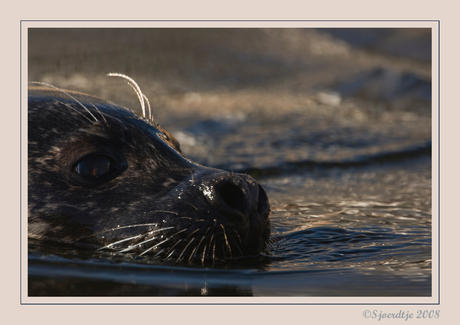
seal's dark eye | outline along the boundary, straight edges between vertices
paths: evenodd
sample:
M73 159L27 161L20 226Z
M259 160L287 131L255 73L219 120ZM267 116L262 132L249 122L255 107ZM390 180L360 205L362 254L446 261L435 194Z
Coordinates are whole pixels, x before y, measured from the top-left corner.
M96 152L84 156L80 158L74 163L71 165L70 172L68 174L68 179L76 185L86 186L89 187L101 185L114 179L127 170L127 163L125 158L121 155L114 155Z
M112 172L116 167L116 162L109 158L105 156L101 155L92 155L84 158L75 164L75 172L84 177L91 178L98 178L106 176Z

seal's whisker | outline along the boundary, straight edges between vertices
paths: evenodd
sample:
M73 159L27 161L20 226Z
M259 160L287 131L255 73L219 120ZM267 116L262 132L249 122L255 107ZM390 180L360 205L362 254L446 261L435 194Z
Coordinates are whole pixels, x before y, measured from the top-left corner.
M214 264L216 257L215 253L216 243L214 242L212 253L213 267L214 265Z
M128 241L139 238L139 237L144 236L142 233L141 235L137 235L132 237L126 238L122 240L120 240L116 242L112 243L98 249L99 250L105 249L107 248L111 248L111 246Z
M238 249L241 255L244 255L242 250L238 244L236 243L234 243Z
M188 202L185 202L190 205L197 211L198 211L198 208L196 207L192 204Z
M151 210L151 212L160 213L158 212L169 213L176 215L179 215L179 213L173 211L163 210Z
M142 94L147 104L149 112L149 120L152 122L154 122L154 119L151 108L148 98L143 94Z
M142 235L137 235L132 237L126 238L122 240L115 242L100 248L97 250L103 250L101 249L109 248L114 245L121 243L139 238L143 236L146 236L146 234L140 234ZM129 251L136 248L145 243L153 240L157 238L155 237L149 239L142 242L136 244L120 251L120 252L124 252ZM167 228L163 228L150 231L148 234L158 233L159 232L171 229L172 227L165 227ZM128 228L132 227L149 225L150 224L145 224L143 225L133 225L111 229L114 230L122 228Z
M207 234L211 227L208 227L205 232L198 244L197 247L198 248L201 244L204 239L205 239ZM203 251L201 260L203 265L204 265L204 261L206 252L206 246L207 248L206 242L203 246Z
M148 242L150 242L158 238L155 237L153 237L151 238L131 246L127 248L120 251L121 252L123 253L124 252L130 251ZM164 241L158 244L159 245L171 239L169 238ZM149 251L151 249L150 247ZM153 247L155 247L154 245Z
M153 256L153 258L155 258L162 254L165 250L164 248L162 249Z
M206 236L211 227L208 227L205 232L203 236L203 238ZM200 242L201 244L201 241Z
M145 116L145 110L144 97L142 96L142 92L140 88L134 80L128 76L120 73L108 73L107 76L115 77L119 77L127 80L128 85L130 85L133 89L138 97L138 98L140 102L143 113L144 118Z
M203 266L204 264L204 262L206 254L206 249L207 245L205 243L203 250L201 261Z
M171 247L170 247L167 253L171 251L171 253L166 257L168 258L172 255L175 250L174 249L181 241L182 243L182 239L180 239Z
M144 97L142 93L139 93L137 88L132 84L128 82L128 85L132 87L132 88L136 93L141 104L142 111L144 119L145 117L146 119L145 105L144 101ZM140 89L139 90L140 92Z
M197 229L192 232L188 235L187 236L186 238L188 238L198 231L201 230L197 228Z
M142 93L141 89L135 81L131 78L130 77L123 74L117 73L110 73L106 75L108 76L112 76L124 78L124 79L128 80L128 85L130 85L136 93L140 102L143 114L143 117L146 118L145 106L145 102L146 100L148 106L149 112L149 120L153 122L153 117L151 111L151 107L147 97Z
M192 220L192 218L191 217L187 217L183 216L183 217L176 218L179 220L179 219Z
M108 128L108 123L101 111L96 107L98 106L95 106L92 102L91 105L95 108L98 113L99 111L99 115L101 116L105 123Z
M97 249L98 251L107 248L111 248L111 246L126 242L132 240L136 239L140 237L145 236L144 234L140 234L135 236L123 239L107 245L103 247Z
M237 230L233 227L229 226L232 231L233 229L233 231L236 235L237 236L240 243L241 245L242 243L242 241L240 236Z
M196 253L199 244L196 246L195 247L191 253L188 259L189 264L190 263Z
M162 244L170 240L170 238L168 238L163 241L149 248L140 254L138 255L141 256L145 254L149 251L156 248Z
M120 230L128 228L142 227L149 226L158 226L158 223L149 223L145 224L138 224L125 226L113 228L99 232L99 233L103 233L111 231ZM156 232L172 229L174 227L167 227L165 228L161 228L153 231Z
M193 242L195 238L192 238L187 244L182 251L178 258L178 260L181 260L182 256L185 252L189 245Z
M230 228L236 235L238 239L240 244L242 244L242 241L240 236L238 232L234 227L230 227ZM240 247L236 241L232 241L233 244L236 245L236 246L241 254L242 255L244 255L241 248Z
M232 244L237 247L241 255L244 255L242 250L240 246L234 239L230 244L230 245ZM240 236L238 233L238 231L232 227L229 229L233 230L233 231L238 237L240 241L240 244L242 244Z
M223 231L224 239L225 237L226 246L228 249L230 256L232 256L231 248L229 243L228 240L226 233L225 228L222 224L219 225L222 227Z
M166 256L166 259L170 258L175 252L175 249L171 249L173 250Z
M208 245L210 250L214 237L214 234L212 234L210 240L209 239L209 244Z
M194 250L189 259L189 263L190 262L193 256L194 255L195 255L199 247L203 241L206 237L206 235L209 229L210 229L209 226L205 233L201 238ZM205 247L207 246L205 245L204 245Z
M171 235L171 237L173 237L187 230L188 229L183 229Z
M59 91L63 93L69 97L74 100L82 107L93 117L96 122L98 122L98 119L92 114L90 110L74 97L67 92L57 87L50 84L44 83L42 82L32 81L29 83L44 85L50 87ZM87 119L91 122L91 118L90 120L88 117L81 113L76 109L72 107L69 107Z

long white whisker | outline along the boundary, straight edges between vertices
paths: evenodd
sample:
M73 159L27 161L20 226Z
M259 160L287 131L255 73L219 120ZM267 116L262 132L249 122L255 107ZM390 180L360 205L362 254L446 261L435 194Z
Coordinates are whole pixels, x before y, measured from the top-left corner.
M138 238L144 235L142 233L141 235L137 235L129 238L126 238L122 240L112 243L98 249L99 250L106 249L104 248L109 248L114 245L131 240Z
M206 254L206 247L207 247L205 243L204 247L201 260L202 261L202 265L204 265L204 262Z
M158 224L156 223L149 223L145 224L138 224L125 226L113 228L111 229L105 230L100 233L102 233L110 231L119 230L129 228L141 227L150 226L158 226ZM172 229L174 227L167 227L165 228L160 228L160 229L153 231L155 232Z
M214 266L215 258L215 252L216 244L214 241L212 253L213 266Z
M222 227L225 240L226 244L226 245L228 248L229 254L230 252L230 257L232 257L232 254L230 244L229 244L225 229L223 225L221 224L219 225Z
M187 238L188 238L194 234L201 229L199 229L199 228L193 231L193 232L188 235L187 234Z
M187 230L188 229L183 229L170 236L171 237L173 237Z
M205 233L201 238L197 245L192 253L189 258L189 262L190 262L192 258L197 252L199 248L199 247L203 241L206 237L206 235L208 231L210 228L209 226ZM206 243L204 246L204 251L206 250ZM204 263L203 261L202 259L202 263ZM204 254L204 252L202 253ZM204 256L203 257L204 259Z
M155 258L165 251L164 247L163 249L162 249L153 256L153 258Z
M174 249L170 250L172 249L168 250L171 252L166 256L166 259L170 258L175 252L175 250Z
M153 237L151 238L146 240L129 247L120 251L121 253L125 252L130 251L144 244L154 240L158 238L154 237ZM158 244L156 245L158 245L167 241L171 239L169 238L164 241ZM155 247L154 245L153 247Z
M82 107L93 117L96 122L98 122L98 119L91 113L89 109L85 106L73 96L71 95L67 92L57 87L50 84L45 83L41 82L32 81L29 83L44 85L50 87L59 91L63 93L69 97L74 100ZM91 121L89 118L79 112L75 108L71 107L69 107L79 113L83 116L90 121Z
M107 127L108 125L107 121L104 116L101 112L97 107L98 106L95 106L92 102L91 104L99 113L104 121Z
M144 98L143 94L138 92L139 91L135 86L128 82L128 85L131 86L136 93L141 105L142 110L143 114L143 117L146 118L145 107Z
M142 234L127 238L126 238L116 242L107 245L98 249L99 250L105 249L115 245L121 243L131 240L136 239L140 237L145 236L145 234ZM121 252L123 252L131 250L140 245L144 243L152 240L156 238L153 238L140 243L139 243L120 251ZM166 227L168 228L163 228L154 230L149 232L149 234L151 234L171 229L174 227ZM132 226L127 226L123 228L125 228L140 226L141 225L136 225ZM114 229L118 229L122 228L122 227L118 228L114 228ZM143 224L146 225L151 225L149 224Z
M188 262L192 262L191 261L196 253L199 244L196 246L195 247L191 253L188 259Z
M143 117L146 118L144 97L145 99L146 97L142 92L140 88L136 82L131 78L130 77L123 74L117 73L110 73L106 76L111 76L123 78L127 80L128 80L128 84L133 88L136 93L141 104L142 111L143 113ZM148 104L150 110L150 105L148 102Z
M148 98L143 94L142 94L147 104L149 112L149 120L153 122L154 120L154 119L151 108Z
M144 253L139 254L139 256L141 256L145 254L149 251L156 248L162 244L170 240L170 238L168 238L163 241L151 247L143 252Z
M237 236L240 243L242 243L241 238L237 230L232 227L230 227L231 231L232 229L233 231Z
M175 246L177 246L181 241L182 243L182 239L178 240L171 248L170 247L168 251L172 252L171 253L170 252L166 258L169 258L173 254L175 250L174 251Z
M193 242L195 238L192 238L187 244L182 251L178 258L178 260L180 260L182 256L185 252L189 245Z

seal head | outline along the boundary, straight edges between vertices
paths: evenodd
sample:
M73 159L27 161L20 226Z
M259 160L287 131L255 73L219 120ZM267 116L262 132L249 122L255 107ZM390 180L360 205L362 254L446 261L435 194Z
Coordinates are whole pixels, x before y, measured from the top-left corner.
M138 255L151 255L176 260L205 263L262 253L266 251L270 233L269 206L267 195L261 186L249 176L201 166L187 159L181 152L179 144L172 135L156 124L124 108L94 97L72 92L66 92L29 87L28 102L28 230L30 238L78 245L88 247L134 253Z

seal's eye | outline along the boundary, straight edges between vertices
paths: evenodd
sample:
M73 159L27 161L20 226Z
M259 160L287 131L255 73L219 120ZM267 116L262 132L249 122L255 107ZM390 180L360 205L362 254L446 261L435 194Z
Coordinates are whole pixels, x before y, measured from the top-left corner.
M99 155L91 155L93 156L88 156L84 158L77 163L75 167L75 171L80 175L84 177L94 178L98 178L106 176L111 173L114 168L116 167L116 163L111 159L105 156Z
M72 164L68 174L68 179L76 185L79 185L88 187L97 186L110 181L117 177L125 171L127 170L127 164L126 160L122 155L94 152L79 158L76 162Z

